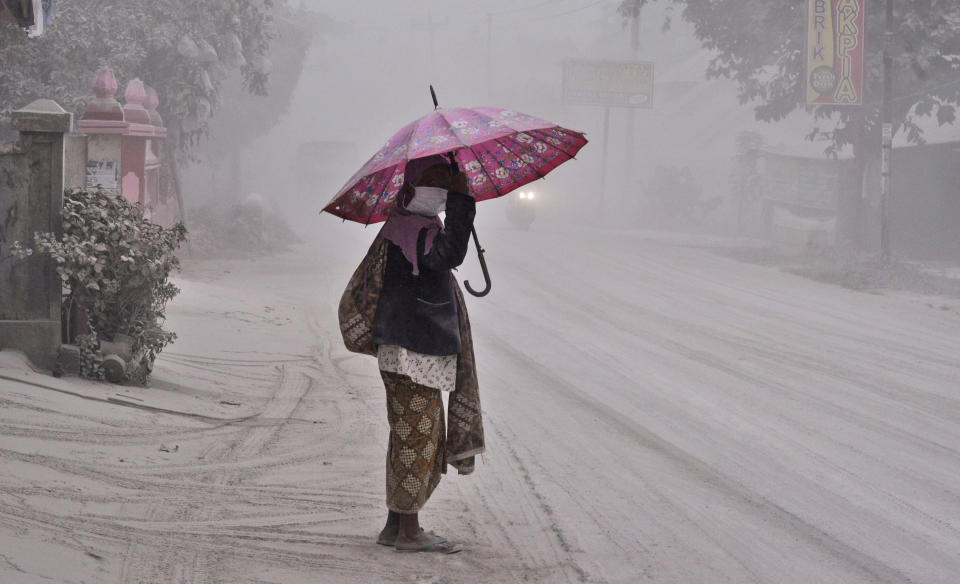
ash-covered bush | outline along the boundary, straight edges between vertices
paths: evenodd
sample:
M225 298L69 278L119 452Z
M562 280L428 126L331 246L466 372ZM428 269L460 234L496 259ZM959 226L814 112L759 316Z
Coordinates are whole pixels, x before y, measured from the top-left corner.
M149 372L153 362L162 349L177 337L174 333L163 329L166 304L180 292L167 278L180 265L175 251L185 241L186 229L179 223L171 228L164 228L145 219L141 206L100 190L66 190L64 196L62 237L51 233L35 233L32 250L16 242L13 253L21 258L36 252L50 254L64 286L64 303L67 323L86 321L86 331L69 331L65 340L77 342L82 352L82 375L93 378L102 378L102 371L97 362L99 341L113 341L119 334L133 338L133 353L140 358L139 381ZM85 319L76 319L76 311L84 313Z
M286 251L292 245L303 242L291 228L284 218L268 209L260 199L249 199L240 204L211 204L190 210L189 218L190 226L190 253L201 258L231 256L236 254L253 255L276 253Z

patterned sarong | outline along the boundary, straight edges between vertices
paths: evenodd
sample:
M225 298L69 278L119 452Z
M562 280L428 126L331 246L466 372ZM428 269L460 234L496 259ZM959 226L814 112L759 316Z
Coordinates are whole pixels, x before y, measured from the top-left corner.
M439 482L445 466L445 427L441 391L414 382L407 376L381 370L387 396L387 412L390 430L386 464L386 500L388 509L398 513L417 513L422 508Z
M441 467L445 473L446 464L454 466L460 474L469 474L474 470L475 456L484 451L484 438L477 375L470 324L462 292L454 279L454 289L457 297L461 342L461 351L457 358L456 389L450 393L448 407L448 422L444 463ZM341 331L346 346L350 351L377 356L377 349L372 342L372 325L383 283L388 242L382 235L376 238L369 249L367 255L355 271L341 299L338 312Z

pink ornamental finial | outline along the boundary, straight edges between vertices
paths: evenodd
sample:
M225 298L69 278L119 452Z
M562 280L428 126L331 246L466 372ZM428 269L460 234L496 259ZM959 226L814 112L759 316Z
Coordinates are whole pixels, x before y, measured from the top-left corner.
M95 77L93 88L96 97L100 99L108 99L113 97L116 93L118 89L118 83L112 71L108 68L103 68L98 71Z
M159 104L159 98L156 90L149 86L145 86L146 97L143 103L144 106L147 110L152 112L156 110Z
M159 103L159 98L156 90L149 86L145 86L146 94L146 98L144 102L144 106L146 109L151 123L158 128L163 128L163 121L157 110Z
M143 105L147 96L144 84L140 79L135 78L128 83L125 92L124 119L127 123L148 125L152 124L151 117Z
M147 95L143 82L139 79L135 78L128 83L125 92L125 102L129 105L133 104L138 105L143 105Z

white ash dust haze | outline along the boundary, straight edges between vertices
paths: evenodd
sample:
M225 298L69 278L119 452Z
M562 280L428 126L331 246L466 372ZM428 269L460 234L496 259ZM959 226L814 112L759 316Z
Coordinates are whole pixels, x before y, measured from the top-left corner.
M179 337L159 356L146 387L117 386L39 374L19 354L0 350L0 582L301 583L611 583L954 584L960 571L960 133L953 114L960 97L960 6L897 2L892 42L892 174L886 199L881 186L884 2L872 2L862 24L865 70L856 105L807 106L807 1L467 0L273 0L271 49L248 66L270 73L265 95L251 95L237 71L220 80L207 135L191 148L181 172L191 241L164 324ZM459 554L402 554L375 542L384 520L384 462L388 440L387 402L376 359L345 349L336 314L342 292L379 230L320 211L393 134L433 110L432 84L441 108L488 106L529 114L587 135L578 156L514 191L477 204L475 225L493 286L486 297L467 296L480 387L487 448L470 477L447 473L420 515L421 524L461 546ZM473 242L455 279L479 289L484 279ZM821 26L851 23L865 2L824 1L839 17Z

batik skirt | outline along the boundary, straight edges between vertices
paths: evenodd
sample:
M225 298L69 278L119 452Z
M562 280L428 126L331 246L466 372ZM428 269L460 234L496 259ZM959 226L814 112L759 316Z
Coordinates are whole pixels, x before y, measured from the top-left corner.
M386 464L386 499L388 510L405 514L418 513L424 505L439 482L445 466L446 431L441 391L416 383L408 376L386 371L380 371L386 390L387 412L390 430Z

